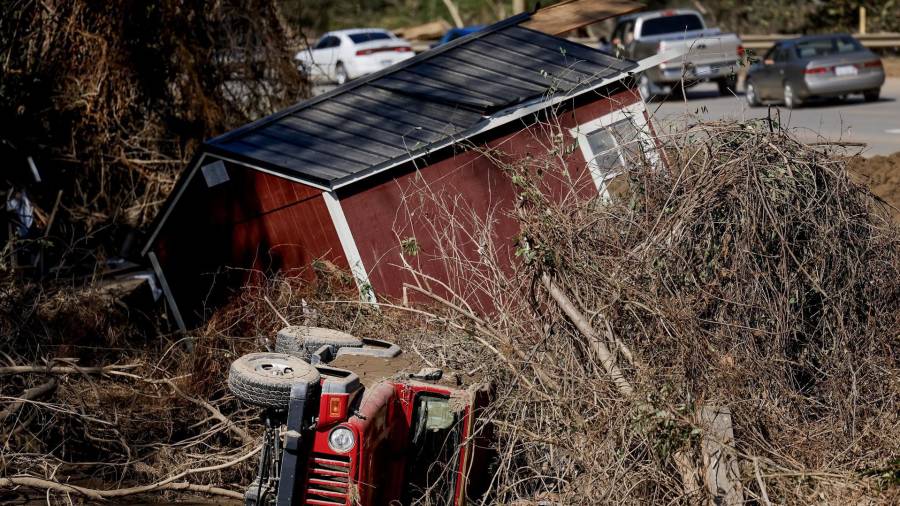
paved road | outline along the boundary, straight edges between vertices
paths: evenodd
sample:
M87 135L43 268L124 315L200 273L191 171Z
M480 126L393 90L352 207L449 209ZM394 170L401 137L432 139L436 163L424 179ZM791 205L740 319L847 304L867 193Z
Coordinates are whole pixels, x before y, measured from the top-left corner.
M814 139L820 135L830 140L841 140L849 142L863 142L868 145L863 152L864 156L883 155L900 151L900 78L889 78L882 89L881 101L873 103L865 103L861 97L851 97L848 101L815 104L792 110L781 108L782 121L804 139ZM749 108L742 96L719 97L714 85L704 84L688 90L688 102L669 99L664 103L651 103L649 109L655 112L656 123L664 125L684 120L686 115L698 115L705 119L746 119L767 116L767 107Z

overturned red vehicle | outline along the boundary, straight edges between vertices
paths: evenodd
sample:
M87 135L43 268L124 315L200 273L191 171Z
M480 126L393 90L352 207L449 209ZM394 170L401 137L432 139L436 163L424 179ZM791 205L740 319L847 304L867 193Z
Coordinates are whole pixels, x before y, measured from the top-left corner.
M474 423L489 400L490 390L483 382L467 386L459 375L444 375L440 369L420 368L395 345L381 340L363 339L332 330L312 327L289 327L279 332L274 352L244 354L232 364L228 380L230 390L241 400L262 408L266 429L258 474L245 493L246 506L271 505L363 506L409 504L425 500L430 504L461 505L483 494L488 476L485 467L490 458L489 439L484 425Z

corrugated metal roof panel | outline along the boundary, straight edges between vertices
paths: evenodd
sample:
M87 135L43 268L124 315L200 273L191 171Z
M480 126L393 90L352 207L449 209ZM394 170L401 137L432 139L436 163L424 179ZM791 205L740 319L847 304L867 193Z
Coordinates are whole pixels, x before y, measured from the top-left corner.
M208 143L214 152L230 154L280 170L293 177L329 186L378 167L400 161L480 125L495 113L552 92L566 92L591 82L614 76L637 65L576 43L517 26L528 17L520 17L497 24L368 77L350 83L328 93L214 139Z

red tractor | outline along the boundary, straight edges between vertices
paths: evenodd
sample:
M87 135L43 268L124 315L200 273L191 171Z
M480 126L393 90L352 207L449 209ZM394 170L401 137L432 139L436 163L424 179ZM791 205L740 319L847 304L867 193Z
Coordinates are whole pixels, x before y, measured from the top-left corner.
M489 457L484 430L476 429L475 420L488 400L490 390L483 385L464 386L459 375L445 377L439 369L421 369L395 345L381 340L360 339L345 333L314 327L289 327L279 332L274 352L254 353L242 356L231 365L228 381L230 390L241 400L262 408L266 430L258 474L244 496L246 506L285 506L392 505L425 502L438 505L461 505L483 493L489 473L483 468Z

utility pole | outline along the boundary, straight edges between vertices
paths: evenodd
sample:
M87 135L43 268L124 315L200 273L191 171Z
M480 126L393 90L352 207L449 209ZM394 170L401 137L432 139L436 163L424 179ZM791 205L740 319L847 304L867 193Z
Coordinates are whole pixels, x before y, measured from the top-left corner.
M859 6L859 34L866 35L866 8L863 6Z

